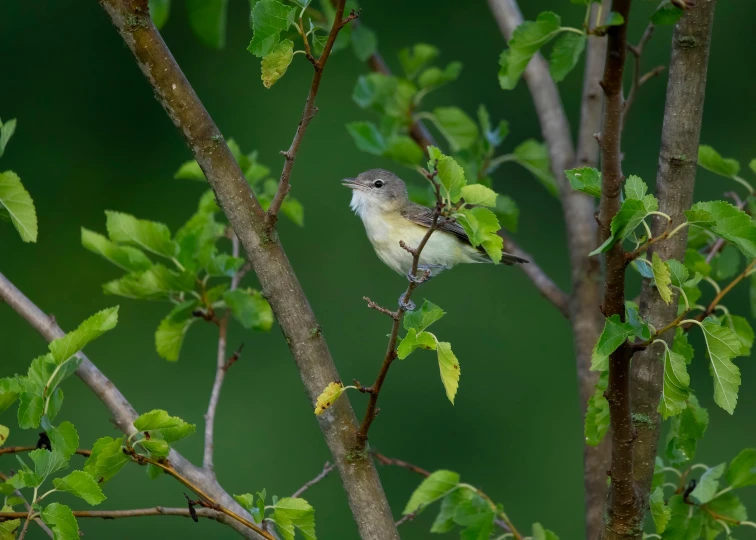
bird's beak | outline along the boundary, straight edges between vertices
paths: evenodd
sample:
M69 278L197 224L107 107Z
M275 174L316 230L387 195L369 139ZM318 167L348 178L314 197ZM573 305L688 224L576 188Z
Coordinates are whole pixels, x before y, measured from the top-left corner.
M342 185L347 187L351 189L363 189L363 186L357 182L355 178L347 178L342 180Z

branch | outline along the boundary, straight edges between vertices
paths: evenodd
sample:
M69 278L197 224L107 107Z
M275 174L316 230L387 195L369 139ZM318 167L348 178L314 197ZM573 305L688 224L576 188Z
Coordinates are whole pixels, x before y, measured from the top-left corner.
M335 465L325 462L322 472L312 479L307 482L301 487L291 495L291 498L298 498L308 489L322 480L335 469Z
M28 516L28 512L32 511L32 507L24 497L20 491L17 488L13 493L13 495L21 499L26 507L27 512L17 512L21 515L17 518L7 518L10 519L23 519ZM54 534L44 522L39 517L35 517L34 521L50 538L54 538ZM0 472L0 479L4 482L8 482L8 477L4 474ZM0 522L4 521L2 513L0 513Z
M212 509L206 508L196 508L193 513L187 508L173 508L157 506L156 507L139 509L123 510L81 511L74 510L73 515L77 518L88 518L115 519L135 517L154 516L180 516L194 519L194 516L211 519L223 523L225 522L225 516L221 513ZM26 512L0 512L0 522L7 520L18 519L26 517ZM53 537L52 531L48 529L50 537ZM40 522L42 526L47 527Z
M684 211L692 206L696 171L696 158L700 139L711 31L716 0L711 0L689 10L676 25L671 42L671 54L658 170L656 182L659 210L672 218L672 225L685 221ZM651 347L633 357L631 371L632 404L633 412L645 416L651 422L638 425L638 435L634 445L633 472L642 507L647 507L661 423L657 409L663 383L662 347ZM665 304L648 280L643 281L640 304L640 316L655 328L661 328L676 317L677 297L676 293L670 304ZM687 243L687 229L651 248L663 259L683 259ZM654 236L660 235L667 225L664 218L655 217L651 225ZM661 338L669 342L673 336L669 332ZM642 512L636 523L642 523Z
M628 44L627 48L632 53L635 58L633 77L633 82L624 105L624 109L622 115L622 121L623 129L626 122L627 116L639 90L648 80L660 74L665 68L664 66L658 66L649 72L641 76L641 59L646 45L653 35L656 26L650 22L647 26L638 44L634 46Z
M270 225L275 224L278 212L286 196L290 190L290 178L293 165L309 123L318 111L315 102L325 66L339 32L347 23L359 16L353 11L347 18L342 20L346 0L338 0L333 24L321 56L313 65L315 71L300 121L289 149L281 153L285 160L278 187L267 212L267 220ZM303 36L306 42L307 37Z
M7 454L36 451L37 447L31 446L11 446L9 447L0 448L0 455ZM91 455L91 450L85 449L76 449L75 454L81 455L87 457ZM0 297L2 297L1 290L0 292ZM0 274L0 279L2 279L1 276Z
M220 205L244 248L260 283L262 291L272 308L296 363L311 403L315 403L318 396L329 383L340 379L329 350L313 312L275 231L272 232L263 210L215 124L205 109L149 18L146 0L100 0L154 91L158 100L183 136L214 191ZM344 395L336 404L318 418L320 428L338 469L361 536L364 540L398 538L388 504L373 463L369 460L349 460L355 444L357 421L348 399Z

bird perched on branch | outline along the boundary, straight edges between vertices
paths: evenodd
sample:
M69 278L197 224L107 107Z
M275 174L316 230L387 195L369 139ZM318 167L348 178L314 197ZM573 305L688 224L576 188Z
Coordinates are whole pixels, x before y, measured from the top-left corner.
M437 230L432 233L420 254L417 275L411 275L413 256L410 250L417 248L433 222L434 213L432 209L410 201L405 183L392 172L382 169L371 169L353 178L343 180L343 185L354 190L350 206L363 221L368 237L380 259L393 270L408 277L412 281L416 281L428 271L430 277L461 263L478 263L493 262L482 249L473 246L463 228L455 222L441 218ZM501 262L508 265L528 262L527 260L504 252ZM406 247L400 246L401 241Z

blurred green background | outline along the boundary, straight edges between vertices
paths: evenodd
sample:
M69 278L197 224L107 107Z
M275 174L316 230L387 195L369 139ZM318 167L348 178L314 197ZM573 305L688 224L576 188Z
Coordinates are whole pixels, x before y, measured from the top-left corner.
M0 167L17 171L36 203L40 224L39 243L23 245L10 224L0 223L0 270L67 330L102 307L121 304L118 328L86 350L140 412L159 407L201 426L215 368L216 331L211 325L193 325L178 364L161 360L154 350L153 333L169 306L104 296L99 285L120 275L119 270L80 247L80 226L103 232L105 208L165 222L174 231L190 216L205 185L171 178L190 154L97 2L37 0L0 2L0 118L18 118L18 127ZM446 400L432 353L422 352L393 367L381 399L382 412L371 432L372 448L429 469L452 468L501 503L521 531L537 520L567 540L583 537L582 424L577 398L573 350L568 326L518 271L501 266L460 267L423 287L420 293L449 312L436 326L437 335L452 342L463 372L455 407ZM320 113L311 124L293 171L293 193L307 208L304 229L282 219L279 233L322 327L343 380L372 380L383 357L389 325L384 317L364 307L363 294L391 306L407 282L379 263L348 203L350 195L338 180L389 162L357 151L343 124L376 117L353 104L350 95L357 77L367 69L346 50L329 61L318 101ZM329 455L281 333L249 334L233 324L229 346L246 345L222 392L217 428L216 469L220 482L233 494L267 488L269 494L288 495L320 471ZM270 91L261 86L258 60L245 50L251 36L247 1L231 0L226 49L209 51L190 33L183 4L177 0L162 35L224 135L235 137L245 151L259 150L260 160L278 172L299 119L313 70L301 56ZM526 137L542 138L525 86L503 93L496 80L497 58L505 43L484 2L363 0L363 21L378 33L380 50L394 69L399 48L419 41L442 48L441 62L464 62L463 78L426 98L426 107L455 104L471 114L484 102L494 119L507 118L512 130L501 151L509 151ZM756 15L756 3L720 2L715 26L702 141L745 163L753 157L754 89L753 53L742 45ZM564 288L569 284L560 206L524 170L509 164L495 173L496 190L514 196L522 211L517 239ZM756 367L748 358L739 361L744 381L734 419L715 406L705 357L699 352L692 369L692 384L713 418L698 457L709 465L730 459L744 446L756 446ZM626 129L624 170L654 183L666 80L664 75L643 87ZM111 521L79 520L87 538L233 538L233 532L213 522L164 517ZM166 476L152 482L134 465L107 485L105 508L184 505L183 488ZM25 370L29 361L46 349L43 340L7 306L0 305L0 365L4 376ZM336 474L305 494L316 510L319 537L330 540L358 537ZM61 416L75 422L83 447L114 431L107 411L75 377L64 385L67 399ZM397 517L420 478L403 469L379 468L393 510ZM579 25L584 11L563 0L530 0L521 3L528 19L545 9L558 9L568 23ZM646 69L668 61L671 28L659 28L643 60ZM576 130L582 74L579 68L559 87ZM700 170L696 198L713 198L737 186ZM431 511L401 528L404 538L430 538ZM637 41L655 4L636 2L629 36ZM189 458L201 462L201 436L195 435L177 446ZM736 313L747 311L747 290L740 286L727 302ZM11 429L11 444L34 444L36 433ZM352 403L361 415L366 397L351 393ZM0 471L14 467L15 458L1 456ZM0 420L13 427L12 408ZM420 178L408 169L399 171L406 178ZM756 503L753 487L745 502ZM750 529L737 537L756 538ZM41 537L32 527L28 538Z

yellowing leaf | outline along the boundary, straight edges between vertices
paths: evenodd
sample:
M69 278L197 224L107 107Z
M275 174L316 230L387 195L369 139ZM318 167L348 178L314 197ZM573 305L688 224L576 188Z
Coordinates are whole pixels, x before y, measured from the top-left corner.
M451 349L450 343L446 342L437 342L437 353L441 378L448 398L453 405L457 391L461 372L459 362Z
M273 50L262 59L261 66L262 73L261 78L265 87L269 88L284 75L293 58L293 42L287 39L280 42L273 48Z
M656 286L660 296L665 303L669 304L672 299L672 292L669 286L671 283L671 276L669 267L666 262L662 261L656 252L654 252L652 258L652 269Z
M320 415L331 406L341 395L345 390L342 382L331 382L317 398L316 406L314 411L316 415Z

